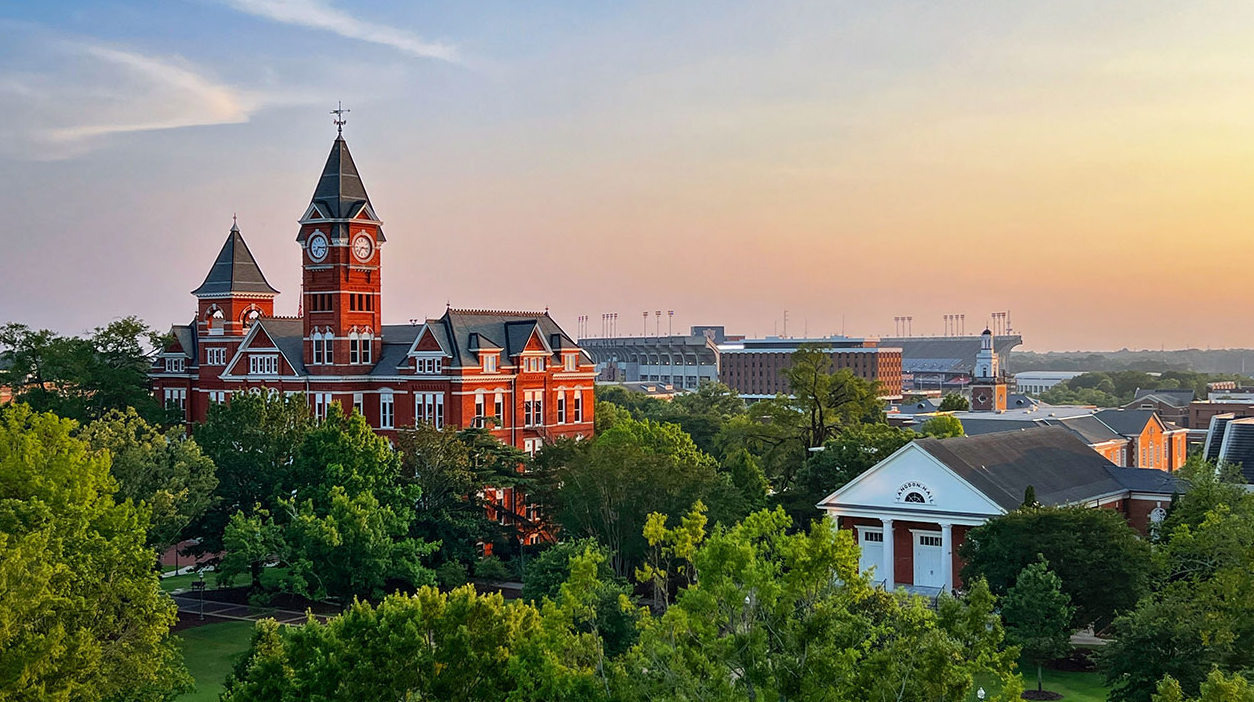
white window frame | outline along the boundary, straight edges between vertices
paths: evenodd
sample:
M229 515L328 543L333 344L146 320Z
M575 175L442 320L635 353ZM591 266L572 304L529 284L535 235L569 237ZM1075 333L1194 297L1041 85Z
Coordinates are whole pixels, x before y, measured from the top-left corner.
M577 354L566 354L564 360L564 369L569 372L577 371Z
M493 373L497 372L499 355L495 352L491 352L484 355L482 361L482 372L487 373Z
M395 418L395 406L393 393L389 391L380 392L379 399L380 414L379 417L379 428L384 429L390 429L394 428Z
M164 397L165 399L164 406L168 407L172 405L176 405L180 411L186 412L186 404L187 390L184 388L164 388Z
M557 397L557 416L556 423L560 425L566 424L566 411L567 407L566 400L566 395L565 391L559 391Z
M350 332L349 337L349 365L355 365L360 363L360 349L361 347L359 334L355 330Z
M478 389L475 394L474 418L475 426L483 426L486 412L486 399L484 390Z
M499 390L495 392L494 401L494 410L493 415L497 420L499 424L504 424L504 393Z
M583 390L574 390L574 423L583 423Z
M353 409L364 417L364 398L363 393L359 392L353 393Z
M226 349L223 347L206 347L206 365L219 366L225 365L226 361Z
M277 354L251 354L249 357L249 374L254 375L278 375L278 358Z
M167 357L165 360L165 373L184 373L186 369L186 359L182 357Z

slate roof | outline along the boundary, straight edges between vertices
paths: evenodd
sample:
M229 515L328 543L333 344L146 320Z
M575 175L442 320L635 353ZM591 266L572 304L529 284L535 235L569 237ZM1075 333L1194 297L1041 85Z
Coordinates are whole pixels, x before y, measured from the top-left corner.
M175 338L179 344L184 355L193 361L191 365L194 365L199 356L197 349L197 338L196 325L194 322L186 325L176 325L172 326L170 332ZM168 348L162 351L168 353Z
M1155 410L1143 409L1103 409L1094 414L1098 419L1119 434L1129 437L1139 435L1155 414Z
M1141 400L1147 397L1152 397L1172 406L1177 407L1187 407L1195 398L1195 393L1193 390L1169 389L1160 390L1156 389L1142 389L1138 388L1133 401Z
M1061 505L1080 502L1130 489L1168 494L1176 490L1174 478L1161 471L1119 468L1096 452L1074 433L1062 427L1040 427L1026 430L940 440L928 438L916 440L916 444L1008 512L1021 506L1027 486L1033 486L1038 501L1046 505Z
M226 240L204 281L192 294L201 296L230 293L256 293L277 295L278 291L268 284L259 266L247 246L237 225L233 224Z
M1049 423L1062 426L1073 431L1083 439L1091 444L1096 444L1125 438L1094 415L1087 415L1054 420Z
M427 324L442 346L452 357L452 366L479 365L478 348L501 348L506 359L521 353L533 331L538 329L542 339L556 352L566 348L576 348L576 344L547 313L448 309L440 319L428 320Z
M262 318L257 323L292 366L297 375L304 375L306 371L303 361L303 322L301 318L282 317L278 318Z

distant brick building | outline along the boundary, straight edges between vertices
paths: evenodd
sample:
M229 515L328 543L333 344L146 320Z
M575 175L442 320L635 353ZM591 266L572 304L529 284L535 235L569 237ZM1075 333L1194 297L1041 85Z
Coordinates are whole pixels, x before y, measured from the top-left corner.
M880 347L875 340L845 337L827 337L815 339L771 338L761 339L749 339L719 346L719 380L747 399L760 399L790 393L782 371L790 365L792 355L804 345L815 346L824 350L831 358L833 370L848 369L864 380L880 382L882 390L881 396L887 399L899 399L902 394L902 349L891 347Z
M193 293L199 302L196 320L172 327L173 343L159 354L150 374L156 398L181 410L187 423L204 422L211 404L227 402L233 393L252 391L306 395L314 415L323 418L332 403L360 412L377 432L385 436L420 422L439 427L463 428L487 424L496 438L531 454L553 437L592 436L594 415L593 362L546 312L447 309L442 316L413 324L384 325L381 289L383 224L373 208L343 136L336 138L297 232L302 267L301 316L275 317L274 298L279 294L266 280L235 224L203 282ZM501 507L499 518L534 522L534 513L513 490L488 490L487 498Z

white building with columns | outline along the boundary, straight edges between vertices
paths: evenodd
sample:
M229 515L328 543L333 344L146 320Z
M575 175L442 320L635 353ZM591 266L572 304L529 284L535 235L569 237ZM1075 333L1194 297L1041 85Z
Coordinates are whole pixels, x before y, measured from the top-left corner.
M1173 492L1180 489L1174 476L1164 471L1117 467L1069 431L1058 427L1043 427L948 439L920 439L909 443L818 503L840 528L852 530L862 550L861 567L890 590L900 585L927 595L960 588L962 563L957 551L971 528L1021 507L1027 487L1032 486L1041 505L1076 505L1114 509L1122 513L1133 527L1145 533L1151 522L1163 518Z

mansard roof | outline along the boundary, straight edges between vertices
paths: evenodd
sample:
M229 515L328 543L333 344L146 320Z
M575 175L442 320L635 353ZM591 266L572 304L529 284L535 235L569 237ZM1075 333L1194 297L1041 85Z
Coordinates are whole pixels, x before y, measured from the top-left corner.
M234 293L277 295L278 291L268 284L259 266L247 246L237 225L233 223L227 238L204 281L192 294L199 297L223 295Z
M441 318L428 321L428 327L443 347L451 352L453 366L479 365L478 350L482 348L500 348L507 359L521 353L535 332L553 353L566 348L577 348L576 344L547 313L506 311L449 309Z

